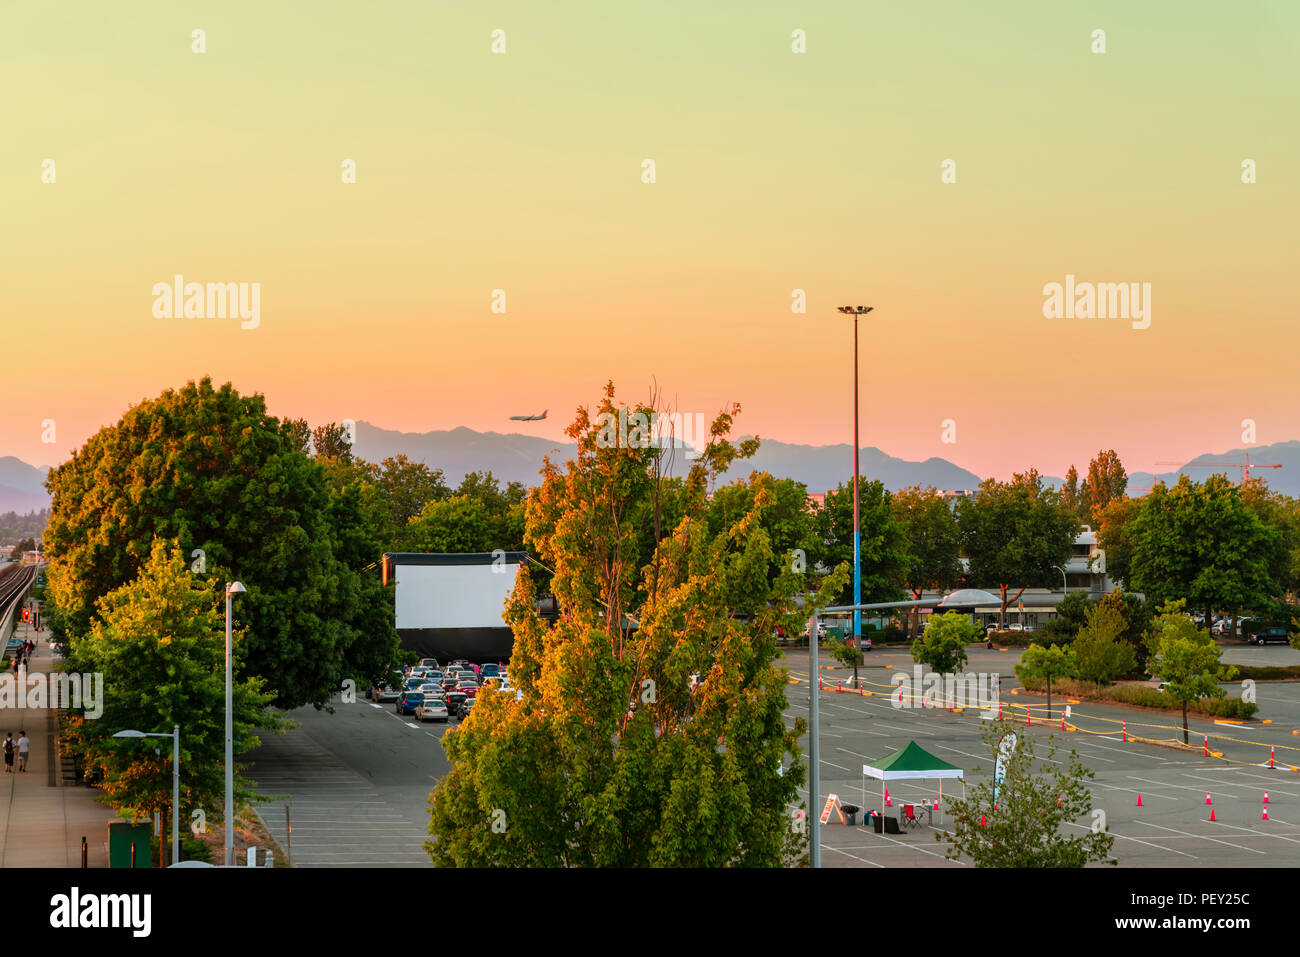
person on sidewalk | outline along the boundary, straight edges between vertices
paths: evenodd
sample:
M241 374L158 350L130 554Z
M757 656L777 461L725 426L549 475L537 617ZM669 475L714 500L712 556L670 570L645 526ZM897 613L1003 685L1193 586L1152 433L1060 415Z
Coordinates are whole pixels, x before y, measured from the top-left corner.
M4 745L4 760L6 773L12 773L13 769L15 750L15 744L13 739L12 732L8 732Z
M30 741L26 734L25 730L20 730L20 736L17 742L18 752L18 770L25 773L28 769L27 767L30 745Z

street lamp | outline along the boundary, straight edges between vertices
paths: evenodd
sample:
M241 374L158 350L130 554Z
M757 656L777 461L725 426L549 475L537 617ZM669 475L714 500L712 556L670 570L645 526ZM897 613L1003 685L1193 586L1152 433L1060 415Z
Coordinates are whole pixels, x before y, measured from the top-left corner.
M232 662L231 621L233 596L248 591L240 581L235 581L228 584L226 590L225 669L225 855L225 864L233 867L233 820L234 808L233 785L233 732L232 709Z
M115 733L112 737L121 739L158 737L163 738L171 738L173 742L173 790L172 803L173 807L172 820L172 861L173 865L180 863L179 827L179 766L180 762L179 739L179 725L174 725L174 733L147 733L136 730L126 730Z
M839 306L838 312L854 317L854 428L853 463L854 596L853 601L855 605L861 604L860 532L859 476L859 410L858 387L858 319L872 311L873 307L867 306ZM861 610L855 610L853 620L854 642L855 653L861 657Z

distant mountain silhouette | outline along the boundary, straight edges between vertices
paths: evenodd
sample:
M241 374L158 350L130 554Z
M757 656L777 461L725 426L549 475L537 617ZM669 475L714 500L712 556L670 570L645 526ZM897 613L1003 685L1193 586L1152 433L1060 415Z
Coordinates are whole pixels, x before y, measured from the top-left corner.
M50 498L43 485L49 467L34 467L12 456L0 457L0 512L13 511L21 514L49 507Z
M1220 453L1209 453L1187 460L1201 462L1244 462L1248 452L1252 463L1251 476L1262 478L1270 488L1290 496L1300 496L1300 441L1293 440L1268 445L1235 449ZM1186 474L1194 481L1203 481L1207 476L1217 473L1226 474L1234 483L1241 479L1243 469L1225 464L1221 467L1184 467L1168 473L1131 472L1129 476L1129 487L1151 487L1157 479L1168 485L1176 484L1179 474ZM1281 464L1281 469L1263 468L1256 471L1253 464ZM1133 495L1141 495L1145 492L1132 491Z
M543 457L550 453L552 460L562 464L576 452L574 444L515 433L479 432L464 427L424 433L407 433L384 429L363 421L357 423L354 453L374 463L399 454L442 470L449 484L458 484L467 471L491 471L501 482L516 481L536 486ZM851 480L852 458L850 445L812 446L763 440L754 459L732 465L731 476L745 477L754 469L803 482L811 494L823 493ZM981 481L978 475L937 456L919 462L896 458L872 446L860 452L860 464L864 477L881 480L891 491L911 485L930 485L942 490L976 489ZM1243 461L1248 450L1253 461L1262 464L1280 463L1283 468L1252 470L1272 488L1300 498L1300 440L1200 456L1190 461ZM49 497L42 486L49 468L30 466L13 456L0 457L0 510L22 513L49 507ZM1242 470L1224 465L1222 469L1195 467L1153 476L1146 472L1130 472L1129 485L1133 488L1151 486L1155 477L1171 485L1182 471L1198 482L1218 470L1239 481ZM690 463L686 453L675 457L673 472L682 475ZM1044 484L1059 488L1062 479L1044 475Z
M577 446L519 434L481 433L462 427L447 431L408 433L385 430L363 421L356 424L355 453L371 462L399 454L442 470L448 482L456 485L466 472L491 470L500 481L519 481L529 486L536 484L543 456L549 453L554 461L564 462L574 454ZM803 482L811 493L823 493L852 478L852 446L808 446L763 440L754 459L732 465L732 474L738 478L756 470ZM913 484L929 484L941 489L975 489L980 477L939 457L915 463L893 457L871 446L860 451L861 473L869 479L880 479L891 491ZM686 455L677 455L673 470L680 475L690 466Z

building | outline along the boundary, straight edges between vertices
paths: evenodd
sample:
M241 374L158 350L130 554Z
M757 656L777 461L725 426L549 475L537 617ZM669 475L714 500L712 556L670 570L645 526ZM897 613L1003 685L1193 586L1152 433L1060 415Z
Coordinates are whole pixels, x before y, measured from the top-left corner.
M1026 588L1017 600L1008 604L1006 624L1021 624L1030 629L1037 629L1056 614L1055 609L1065 596L1067 588L1070 593L1084 592L1090 600L1097 600L1119 587L1106 573L1105 551L1098 546L1097 533L1085 524L1075 540L1070 557L1058 570L1062 576L1061 586L1054 588ZM979 606L974 609L976 618L983 626L998 624L1000 605ZM968 586L985 589L996 595L998 591L997 583L967 582ZM1014 596L1020 590L1017 584L1008 589L1008 596ZM926 598L937 597L940 592L928 591L922 595ZM963 570L968 567L967 559L961 558Z

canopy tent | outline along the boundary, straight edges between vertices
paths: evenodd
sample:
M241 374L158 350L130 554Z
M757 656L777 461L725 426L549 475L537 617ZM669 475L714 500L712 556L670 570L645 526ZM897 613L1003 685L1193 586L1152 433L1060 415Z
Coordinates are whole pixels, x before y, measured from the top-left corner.
M885 782L892 780L938 779L940 801L942 797L942 780L946 778L962 779L964 792L964 770L927 752L912 740L906 746L871 765L863 765L863 802L865 814L865 779L869 777L882 780L882 809L885 801Z

